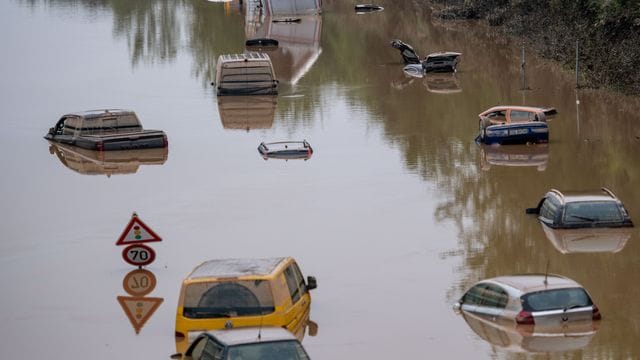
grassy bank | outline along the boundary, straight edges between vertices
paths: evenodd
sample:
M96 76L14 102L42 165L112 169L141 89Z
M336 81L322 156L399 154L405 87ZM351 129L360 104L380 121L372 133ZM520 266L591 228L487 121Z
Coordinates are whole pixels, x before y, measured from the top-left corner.
M575 69L576 43L579 43L580 75L580 84L591 87L605 87L629 94L640 95L640 0L525 0L517 1L495 0L431 0L435 7L434 16L446 19L483 19L493 26L500 26L511 35L521 37L543 57L559 61L570 69Z

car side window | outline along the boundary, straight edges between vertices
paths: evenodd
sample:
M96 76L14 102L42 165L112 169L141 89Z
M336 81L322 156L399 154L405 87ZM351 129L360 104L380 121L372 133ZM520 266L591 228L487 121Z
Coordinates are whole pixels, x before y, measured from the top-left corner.
M296 303L301 297L300 290L298 286L298 282L295 275L295 270L293 269L293 265L290 265L284 272L287 284L291 297L292 303Z
M197 360L202 359L202 354L204 349L207 342L207 338L200 338L196 343L192 345L191 349L187 353L187 355L190 355L193 360Z
M298 282L298 287L300 291L301 296L304 296L308 291L304 278L297 264L293 263L291 267L292 267Z
M541 206L539 214L540 214L540 216L550 221L554 220L558 211L559 207L560 204L556 203L555 199L552 197L547 197Z
M507 304L508 300L508 295L504 289L499 286L491 284L487 284L487 285L483 294L483 306L489 306L499 308L505 308Z
M464 304L477 305L481 305L483 300L482 299L482 294L484 290L485 286L485 284L479 284L474 286L470 289L465 294L462 299L462 303Z
M525 122L531 119L533 118L531 117L530 119L530 114L533 115L532 113L525 111L511 110L510 114L510 118L511 122Z

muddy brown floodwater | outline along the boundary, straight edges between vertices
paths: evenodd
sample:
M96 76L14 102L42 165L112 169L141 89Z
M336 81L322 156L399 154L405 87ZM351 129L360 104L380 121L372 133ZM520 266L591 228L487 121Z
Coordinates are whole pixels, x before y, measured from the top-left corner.
M323 16L306 18L291 28L267 28L256 18L246 18L239 2L102 0L8 0L0 3L0 31L3 35L0 77L1 124L0 249L0 358L113 359L163 359L175 351L174 330L175 309L181 280L198 263L211 258L294 256L305 274L317 276L319 286L312 294L311 318L319 325L317 335L305 337L303 343L313 359L490 358L539 358L514 352L551 350L531 339L519 340L469 324L450 305L477 279L506 274L549 271L574 278L589 290L604 317L594 337L555 345L561 352L543 353L542 358L636 358L640 352L640 271L638 227L616 244L594 252L579 252L551 243L535 219L524 214L551 186L566 190L610 187L624 202L636 223L640 223L640 124L640 100L603 91L574 89L573 75L539 59L528 50L523 74L521 44L482 26L433 22L428 11L409 2L382 1L385 11L356 16L352 2L325 1ZM109 107L134 109L147 128L162 129L169 135L169 151L107 156L50 146L42 137L63 113ZM217 99L211 86L218 54L243 52L246 37L270 32L284 39L272 57L282 80L279 97L225 102ZM478 113L495 104L554 105L560 113L550 122L550 144L545 147L484 148L474 143ZM147 295L148 273L131 274L115 242L134 211L164 239L152 245L158 257L148 268L157 284ZM420 55L439 50L459 51L464 55L454 77L405 78L398 52L388 44L395 37L413 45ZM308 140L316 151L308 161L263 160L256 150L261 141ZM127 295L153 299L141 310L126 302ZM139 320L155 310L143 326L133 327L126 312Z

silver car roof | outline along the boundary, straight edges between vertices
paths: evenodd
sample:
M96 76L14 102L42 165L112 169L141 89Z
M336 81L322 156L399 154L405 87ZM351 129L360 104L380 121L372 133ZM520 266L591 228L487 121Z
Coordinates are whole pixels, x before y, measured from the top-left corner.
M516 290L521 294L553 289L583 287L574 280L559 275L551 274L523 274L521 275L517 275L501 276L485 280L480 282L493 282L501 285L510 287Z
M218 259L206 261L199 265L188 275L187 279L192 279L210 277L226 278L230 277L253 276L266 276L273 272L278 265L287 259L282 257L275 258L253 259Z

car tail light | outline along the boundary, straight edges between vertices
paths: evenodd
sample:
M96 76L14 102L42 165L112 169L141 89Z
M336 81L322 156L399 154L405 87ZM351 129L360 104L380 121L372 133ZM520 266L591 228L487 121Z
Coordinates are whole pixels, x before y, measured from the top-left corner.
M530 312L523 310L517 314L515 319L517 324L530 325L531 325L535 324L533 316Z
M104 151L104 142L102 141L100 141L96 143L96 151Z
M164 134L163 137L163 147L167 147L168 145L168 139L166 134Z
M185 336L185 334L181 332L175 331L175 337L177 337L184 338Z
M602 317L598 307L594 304L592 308L593 315L592 316L592 320L601 320Z

